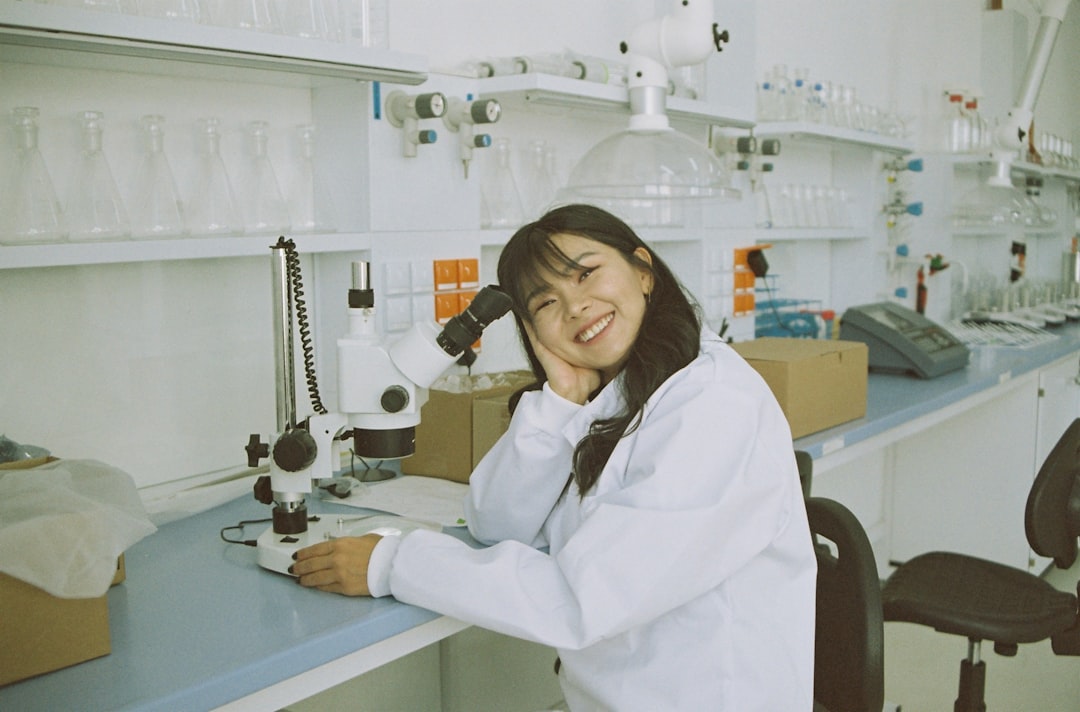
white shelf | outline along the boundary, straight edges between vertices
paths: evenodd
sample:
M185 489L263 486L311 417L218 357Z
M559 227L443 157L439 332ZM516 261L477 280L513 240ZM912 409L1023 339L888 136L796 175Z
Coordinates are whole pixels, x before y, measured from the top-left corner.
M841 227L811 228L777 227L775 228L755 228L754 233L756 239L763 242L774 241L844 240L864 239L870 237L870 230L866 228Z
M568 108L578 108L606 112L629 114L629 92L625 87L539 73L488 77L478 81L478 96L496 98L509 106L515 103ZM698 123L714 123L743 128L753 127L753 117L733 107L677 97L667 97L667 115L674 120L683 120Z
M413 85L421 83L428 77L425 57L368 48L352 43L337 43L176 21L9 0L0 0L0 43L3 60L52 63L70 66L87 66L87 58L100 55L110 59L124 59L123 68L141 72L182 73L189 65L235 68L269 71L276 74L368 80Z
M1024 176L1031 175L1053 177L1080 182L1080 171L1069 170L1053 167L1049 167L1024 161L1014 161L1011 166L1012 172ZM986 154L961 154L943 153L944 158L955 166L963 169L967 168L974 169L989 168L995 164Z
M822 124L803 122L766 122L755 125L754 134L758 139L771 138L788 138L799 141L812 141L847 144L891 153L904 154L914 151L914 144L907 140L882 135L870 132L838 127Z

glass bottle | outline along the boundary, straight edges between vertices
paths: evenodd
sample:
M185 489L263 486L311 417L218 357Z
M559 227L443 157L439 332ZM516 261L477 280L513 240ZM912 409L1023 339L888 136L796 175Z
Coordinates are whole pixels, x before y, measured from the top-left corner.
M947 102L944 123L945 151L952 153L966 153L970 148L971 132L969 118L964 114L963 101L963 94L950 92L947 96Z
M486 210L482 212L483 227L517 227L524 221L524 213L520 196L510 163L511 155L509 139L501 138L496 141L495 150L495 169L488 177L482 192L482 197Z
M243 224L240 218L231 182L220 154L220 123L218 118L205 118L198 121L199 154L192 188L185 210L190 231L194 235L240 235L243 231Z
M288 208L282 194L278 180L268 153L268 122L257 120L248 123L248 143L250 156L242 182L241 199L241 211L244 221L245 231L250 234L282 233L290 229Z
M74 241L91 241L124 239L130 236L130 223L102 146L103 128L103 113L96 111L85 111L78 114L82 127L82 149L66 211L69 230L69 240Z
M132 233L135 238L181 237L186 231L182 206L172 170L164 150L164 117L157 115L146 115L141 118L145 151L135 175L134 192L131 203L131 216Z
M546 152L546 142L542 140L534 140L529 143L527 167L522 177L521 193L524 212L527 218L534 219L542 215L554 200L557 188L556 183L548 168Z
M336 228L336 217L331 195L315 166L316 128L312 125L300 125L297 130L298 139L300 147L300 162L295 180L289 193L289 209L293 231L299 233L317 233L334 232Z
M14 153L7 185L0 197L4 218L0 223L0 244L33 244L63 241L66 235L62 212L50 175L38 147L38 123L39 109L35 107L17 107L12 112L12 125L15 136Z

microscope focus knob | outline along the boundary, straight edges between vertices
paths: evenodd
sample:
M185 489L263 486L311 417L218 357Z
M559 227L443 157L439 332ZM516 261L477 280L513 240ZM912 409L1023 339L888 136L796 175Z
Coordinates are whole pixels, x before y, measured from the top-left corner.
M273 495L270 476L263 475L258 478L253 487L253 494L255 499L261 503L269 505L273 503Z
M306 430L296 429L284 433L275 441L273 448L273 462L286 472L298 472L311 466L316 458L318 447L313 437Z
M404 409L409 403L409 395L406 389L398 385L394 385L386 389L383 393L380 399L380 403L384 410L389 413L397 413Z

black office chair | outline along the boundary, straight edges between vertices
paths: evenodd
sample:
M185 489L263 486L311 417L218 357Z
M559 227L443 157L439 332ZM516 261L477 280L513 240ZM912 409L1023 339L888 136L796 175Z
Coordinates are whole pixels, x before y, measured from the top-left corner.
M810 529L815 541L818 565L814 685L815 712L881 712L884 702L884 637L879 578L872 548L863 528L854 515L840 503L826 498L810 497L806 501ZM835 555L825 540L835 545Z
M1060 655L1080 655L1080 619L1077 595L1058 591L1038 576L1005 565L957 553L933 552L915 557L898 568L887 581L882 594L885 620L909 622L933 627L940 632L968 637L968 657L962 661L958 697L954 705L954 712L986 711L984 699L985 663L979 658L982 640L993 641L996 653L1008 656L1016 655L1018 644L1051 639L1054 652ZM1032 550L1043 556L1052 557L1059 568L1069 568L1077 558L1077 539L1080 534L1080 418L1070 425L1040 468L1027 500L1025 515L1026 534Z

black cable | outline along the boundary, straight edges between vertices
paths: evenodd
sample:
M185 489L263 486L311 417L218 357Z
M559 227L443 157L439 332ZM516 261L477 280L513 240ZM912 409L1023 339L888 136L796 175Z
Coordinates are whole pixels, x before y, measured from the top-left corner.
M301 270L298 253L294 241L290 239L282 242L285 248L286 268L290 293L289 303L295 306L295 317L301 341L301 347L303 354L304 369L309 395L314 411L319 414L327 414L328 410L322 403L314 366L314 351L304 295Z
M775 296L773 294L768 280L763 277L760 279L762 279L766 292L768 293L770 306L774 316L780 328L794 335L796 335L794 330L783 320L777 308Z
M246 525L259 524L265 524L274 521L268 517L268 519L248 520L242 521L235 525L224 527L219 532L221 539L227 543L236 544L241 544L253 547L257 545L257 540L253 539L246 540L240 539L230 539L226 537L225 532L232 530L238 530L242 532Z

